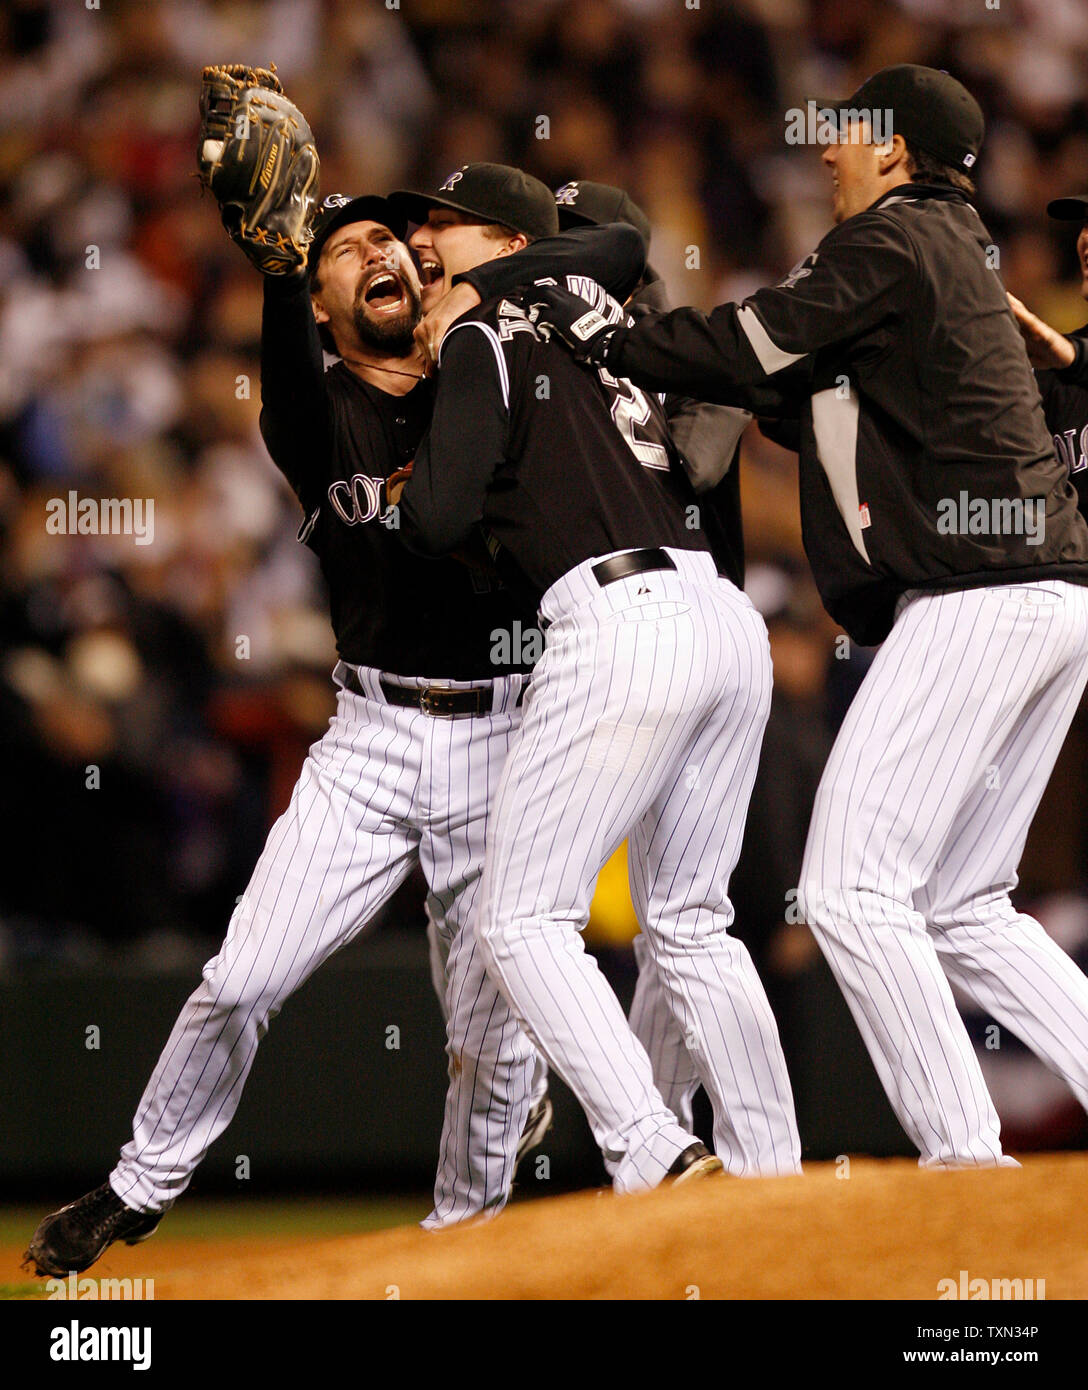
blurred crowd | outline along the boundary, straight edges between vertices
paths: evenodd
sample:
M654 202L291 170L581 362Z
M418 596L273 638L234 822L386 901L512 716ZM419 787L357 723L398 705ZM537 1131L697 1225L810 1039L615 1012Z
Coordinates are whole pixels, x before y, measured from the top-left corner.
M84 960L109 949L159 962L215 945L309 745L332 712L332 645L316 563L295 538L299 507L267 457L258 433L260 281L227 238L194 176L200 67L209 62L274 63L318 138L324 192L436 186L451 169L480 158L518 164L555 186L578 176L622 184L647 211L654 227L651 259L677 302L709 307L775 281L829 229L829 179L816 150L787 145L785 112L812 95L845 96L872 70L904 60L952 69L980 98L990 127L978 172L981 214L992 232L1006 286L1062 330L1084 323L1070 231L1045 219L1048 198L1088 190L1088 9L1083 0L407 0L168 0L8 0L0 14L0 772L0 957ZM751 429L744 442L742 474L751 593L771 624L777 691L748 843L736 882L738 914L765 971L787 975L811 959L812 943L783 910L797 873L811 799L835 728L868 658L842 649L815 596L801 550L794 459ZM1032 896L1088 889L1082 716L1024 867ZM75 491L81 497L154 499L154 540L47 531L47 503ZM418 881L395 909L420 917Z

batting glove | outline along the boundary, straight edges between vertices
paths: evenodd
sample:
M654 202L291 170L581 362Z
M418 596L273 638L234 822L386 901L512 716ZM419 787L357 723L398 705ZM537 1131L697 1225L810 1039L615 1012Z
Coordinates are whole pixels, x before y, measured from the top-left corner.
M611 336L618 325L612 324L598 311L588 307L585 300L570 292L555 286L535 286L533 304L536 324L554 335L571 350L577 360L600 366L604 365Z

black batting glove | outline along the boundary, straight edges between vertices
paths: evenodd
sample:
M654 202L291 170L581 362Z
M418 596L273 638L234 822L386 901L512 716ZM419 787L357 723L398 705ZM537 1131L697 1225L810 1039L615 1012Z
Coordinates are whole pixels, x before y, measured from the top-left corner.
M554 335L570 349L577 360L600 366L604 365L611 336L617 326L611 323L598 311L587 306L586 301L577 295L556 286L534 286L532 309L537 326Z

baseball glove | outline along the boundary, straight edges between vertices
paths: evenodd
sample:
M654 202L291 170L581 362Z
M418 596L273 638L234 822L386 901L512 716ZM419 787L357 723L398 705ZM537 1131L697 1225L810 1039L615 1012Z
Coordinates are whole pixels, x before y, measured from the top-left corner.
M203 69L200 99L199 177L218 202L226 231L258 269L269 275L286 275L305 266L312 233L309 224L318 199L319 161L311 130L301 112L287 98L272 64L271 71L238 65L209 66Z

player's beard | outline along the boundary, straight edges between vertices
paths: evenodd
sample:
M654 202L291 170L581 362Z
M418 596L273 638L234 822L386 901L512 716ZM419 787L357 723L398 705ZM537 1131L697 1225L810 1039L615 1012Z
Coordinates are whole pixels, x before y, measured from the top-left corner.
M375 320L367 312L365 301L361 296L356 302L353 315L353 325L360 343L364 346L394 357L405 357L411 354L415 346L413 332L422 315L421 297L418 288L405 278L403 282L407 303L405 309L394 318Z

